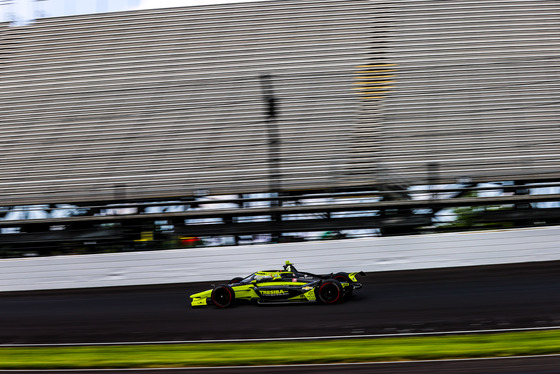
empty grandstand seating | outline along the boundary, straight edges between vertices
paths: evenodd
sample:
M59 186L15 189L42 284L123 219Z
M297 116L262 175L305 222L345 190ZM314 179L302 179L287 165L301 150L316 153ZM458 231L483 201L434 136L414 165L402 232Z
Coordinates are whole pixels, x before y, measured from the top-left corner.
M362 185L426 183L428 163L437 163L441 182L466 177L480 181L560 178L559 77L560 57L560 4L551 0L370 1L366 0L280 0L263 2L149 10L41 19L29 26L0 25L0 57L2 172L0 183L0 204L7 205L122 198L137 199L192 195L203 189L213 194L267 191L270 184L270 141L260 76L269 73L280 108L275 124L279 130L281 187L289 191Z

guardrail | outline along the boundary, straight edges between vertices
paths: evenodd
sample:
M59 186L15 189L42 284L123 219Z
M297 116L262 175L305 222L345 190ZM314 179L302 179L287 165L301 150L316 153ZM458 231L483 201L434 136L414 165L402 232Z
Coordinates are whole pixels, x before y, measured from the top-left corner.
M318 273L357 270L369 272L484 265L560 260L560 227L541 227L526 229L481 231L473 232L339 240L263 245L211 247L157 251L49 257L0 260L0 292L141 285L223 280L269 268L280 268L286 260L292 261L301 270Z

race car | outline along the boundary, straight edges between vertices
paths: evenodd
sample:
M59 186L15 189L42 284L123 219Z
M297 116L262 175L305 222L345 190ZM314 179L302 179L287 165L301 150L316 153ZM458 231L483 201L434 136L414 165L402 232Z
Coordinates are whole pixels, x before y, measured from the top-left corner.
M228 284L222 284L215 286L211 289L189 296L192 300L191 307L205 306L210 304L220 308L227 308L239 300L254 301L260 304L311 303L333 304L342 302L350 297L355 289L361 288L362 284L357 282L356 275L366 275L362 272L346 273L342 272L326 275L317 275L296 270L295 265L287 261L282 270L269 270L256 272L244 278L240 277L232 279Z

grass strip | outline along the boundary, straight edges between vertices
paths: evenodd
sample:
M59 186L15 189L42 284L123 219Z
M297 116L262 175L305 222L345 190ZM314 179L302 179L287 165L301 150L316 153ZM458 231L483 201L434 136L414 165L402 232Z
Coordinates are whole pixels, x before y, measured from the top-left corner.
M219 343L159 345L123 346L52 347L16 348L6 347L0 348L0 369L57 369L104 368L191 367L216 366L261 365L362 362L489 357L501 357L525 355L560 354L560 330L548 331L430 337L409 337L343 340L246 343Z

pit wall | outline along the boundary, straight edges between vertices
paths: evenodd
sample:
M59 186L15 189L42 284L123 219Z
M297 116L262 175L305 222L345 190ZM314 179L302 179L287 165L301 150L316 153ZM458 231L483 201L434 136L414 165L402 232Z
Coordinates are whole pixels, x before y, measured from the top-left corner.
M287 259L294 263L299 270L315 273L325 273L343 271L359 271L372 272L501 264L560 260L560 226L524 229L419 235L413 236L384 237L277 244L197 248L170 250L122 253L11 259L0 259L0 292L11 291L44 290L121 286L228 280L236 276L247 275L257 270L280 269Z

